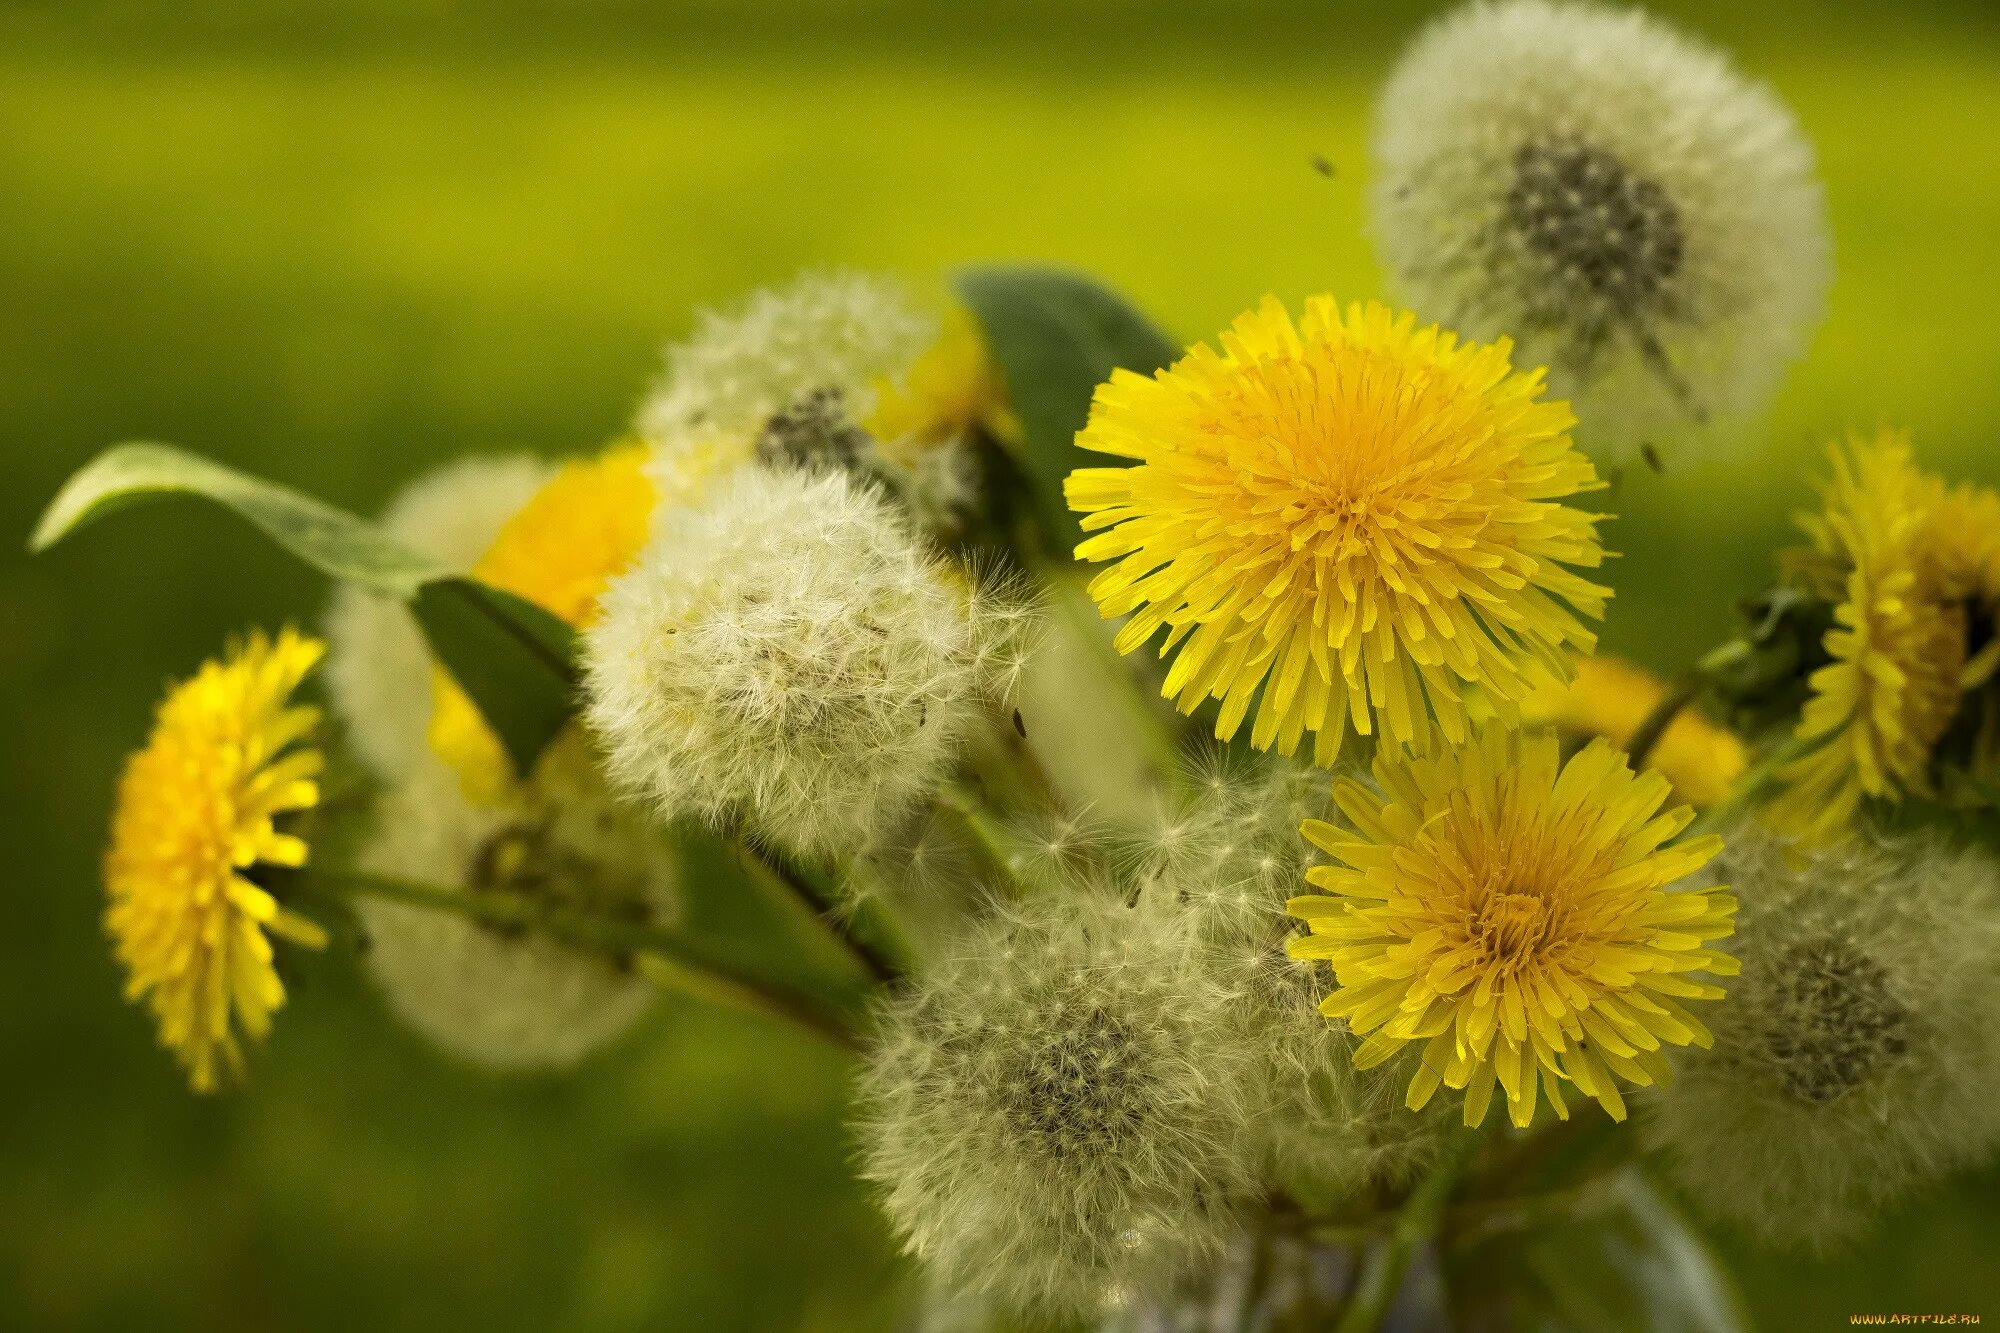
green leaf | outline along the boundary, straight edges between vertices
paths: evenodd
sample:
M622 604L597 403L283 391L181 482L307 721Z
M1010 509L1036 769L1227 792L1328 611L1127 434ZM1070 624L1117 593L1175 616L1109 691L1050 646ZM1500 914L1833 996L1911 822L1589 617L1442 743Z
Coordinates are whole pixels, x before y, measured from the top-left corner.
M48 507L30 539L29 550L40 553L104 515L145 501L187 495L210 500L246 519L299 558L333 577L354 582L403 601L412 598L422 584L449 572L427 558L400 545L366 521L301 492L248 475L192 453L161 444L139 442L115 445L71 476Z
M1103 459L1075 447L1075 434L1085 426L1095 391L1118 368L1149 374L1177 360L1183 349L1116 294L1083 275L1055 269L1027 267L979 267L961 271L955 280L959 296L980 324L1026 434L1024 461L1048 538L1067 555L1083 535L1063 496L1063 481L1075 467L1104 463Z
M72 476L46 510L29 543L31 551L42 552L102 516L144 501L181 496L207 499L244 518L296 556L325 574L409 603L439 662L451 673L502 742L519 773L529 773L543 749L576 711L575 633L565 623L533 603L470 578L456 575L359 517L296 490L245 474L195 454L158 443L127 443L107 450Z
M574 714L576 705L575 634L569 625L532 602L469 577L446 577L421 584L410 605L437 659L472 700L507 751L518 774L530 773L543 750Z

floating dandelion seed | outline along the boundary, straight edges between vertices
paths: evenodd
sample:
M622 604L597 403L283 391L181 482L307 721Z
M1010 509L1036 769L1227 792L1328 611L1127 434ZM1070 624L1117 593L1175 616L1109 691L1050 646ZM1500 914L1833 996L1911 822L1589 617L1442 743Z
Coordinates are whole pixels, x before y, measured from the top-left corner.
M580 736L571 733L555 744L536 775L504 806L468 802L451 776L438 767L388 791L378 807L376 829L360 860L371 872L459 889L498 890L608 919L657 924L670 920L677 905L675 861L655 828L609 798ZM367 967L398 1017L436 1046L472 1064L507 1072L567 1068L625 1032L649 1007L657 991L619 960L585 953L540 935L491 927L449 912L367 897L356 904L369 945Z
M259 630L171 690L160 706L148 744L128 759L121 776L104 871L108 902L104 923L127 974L126 997L146 1001L157 1021L160 1041L180 1058L196 1091L213 1091L222 1075L242 1072L242 1038L263 1039L286 993L274 967L270 935L317 949L326 943L322 929L282 905L258 879L262 867L298 867L308 859L307 843L281 826L287 817L317 805L321 753L299 744L317 724L318 710L291 703L292 693L322 656L323 644L287 629L272 640Z
M1488 730L1464 749L1431 758L1376 758L1378 791L1346 778L1335 782L1335 801L1352 829L1309 821L1303 832L1335 861L1308 871L1306 879L1333 896L1303 896L1290 905L1314 933L1293 943L1295 956L1329 960L1339 986L1321 1007L1365 1038L1353 1063L1371 1069L1413 1043L1423 1050L1409 1087L1409 1106L1421 1110L1441 1085L1465 1091L1465 1122L1482 1123L1497 1077L1517 1127L1532 1123L1540 1090L1565 1119L1564 1083L1597 1100L1618 1120L1626 1115L1617 1080L1648 1087L1665 1077L1664 1047L1708 1042L1707 1029L1679 1001L1719 999L1722 990L1688 973L1734 974L1733 960L1705 946L1730 934L1734 899L1719 890L1673 889L1721 848L1715 835L1666 846L1694 817L1687 806L1659 813L1670 787L1658 772L1633 776L1622 754L1600 740L1563 763L1554 737Z
M395 782L434 761L426 736L432 719L432 659L420 629L404 604L347 582L337 586L326 616L327 657L323 676L329 699L356 753L379 780ZM527 455L466 458L433 470L399 492L382 513L380 524L390 537L453 571L469 572L503 528L555 471L551 465Z
M1247 1128L1255 1071L1251 1052L1234 1041L1228 1015L1235 994L1205 948L1171 915L1124 907L1107 885L981 923L945 960L884 1011L879 1046L862 1078L864 1173L882 1187L884 1209L910 1249L952 1287L989 1291L1006 1305L1054 1315L1085 1314L1170 1282L1190 1264L1215 1255L1233 1228L1231 1206L1250 1185L1253 1162Z
M2000 1138L2000 977L1991 964L2000 943L2000 868L1984 853L1952 850L1927 839L1859 842L1810 853L1747 829L1735 836L1715 869L1730 876L1744 904L1733 945L1743 970L1714 1019L1714 1047L1677 1056L1675 1083L1651 1103L1644 1128L1692 1199L1705 1210L1782 1244L1822 1246L1851 1237L1906 1194L1987 1153Z
M1371 202L1383 258L1404 300L1472 337L1513 335L1523 362L1548 365L1552 391L1572 401L1585 447L1620 462L1651 441L1692 441L1761 411L1818 319L1828 281L1826 223L1810 151L1788 110L1767 89L1741 79L1723 57L1643 13L1539 0L1472 5L1436 23L1409 51L1382 95L1375 141L1381 169Z
M1486 706L1511 721L1536 664L1568 680L1571 653L1595 648L1583 618L1600 616L1609 591L1568 569L1602 562L1595 516L1564 502L1603 485L1566 433L1573 420L1564 404L1541 401L1540 375L1513 372L1506 341L1483 347L1373 304L1342 308L1327 296L1311 298L1298 326L1273 298L1223 333L1221 355L1202 345L1153 378L1119 370L1097 393L1080 447L1137 461L1134 467L1077 469L1066 481L1070 506L1084 515L1079 560L1112 562L1089 586L1105 617L1130 615L1115 644L1130 653L1164 630L1161 654L1176 654L1162 689L1185 712L1218 698L1217 738L1234 737L1260 693L1250 741L1290 756L1311 731L1316 762L1331 764L1348 729L1418 750L1467 737L1471 686Z

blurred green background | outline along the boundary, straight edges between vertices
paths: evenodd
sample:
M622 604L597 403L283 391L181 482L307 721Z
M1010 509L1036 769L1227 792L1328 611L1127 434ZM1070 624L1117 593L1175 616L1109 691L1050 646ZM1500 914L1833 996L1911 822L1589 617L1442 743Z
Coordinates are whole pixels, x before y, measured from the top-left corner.
M158 6L108 2L0 7L0 528L0 842L14 867L0 913L0 1326L27 1328L881 1328L900 1267L845 1163L843 1066L816 1047L758 1022L671 1007L576 1079L505 1084L443 1064L389 1022L343 958L312 962L247 1090L195 1100L129 1007L99 934L95 861L116 762L140 737L157 690L244 624L316 617L325 589L242 529L190 508L150 509L31 563L18 544L62 476L107 442L136 435L184 443L368 511L426 465L470 449L584 449L612 434L690 309L814 264L889 267L926 281L964 259L1050 258L1099 271L1187 338L1205 335L1262 294L1375 290L1360 203L1368 99L1427 5L1002 3L983 7L783 0L750 6L586 2L551 15L523 0ZM1673 8L1781 89L1823 154L1839 267L1829 318L1757 449L1682 476L1624 478L1609 645L1671 672L1726 629L1732 600L1763 580L1817 440L1850 424L1906 423L1938 469L1999 481L2000 32L1990 7L1711 3ZM1759 1256L1725 1235L1766 1328L1834 1327L1851 1311L1999 1311L2000 1174L1919 1203L1851 1255L1829 1262Z

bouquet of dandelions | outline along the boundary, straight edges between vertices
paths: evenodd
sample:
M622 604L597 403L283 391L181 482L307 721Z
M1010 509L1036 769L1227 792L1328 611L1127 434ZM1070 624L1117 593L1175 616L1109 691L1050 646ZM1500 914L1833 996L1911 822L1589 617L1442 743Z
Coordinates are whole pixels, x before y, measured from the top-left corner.
M1385 265L1416 316L1314 296L1297 316L1271 298L1185 354L1101 286L1048 270L974 269L938 312L871 276L807 277L701 319L619 443L583 459L469 458L415 482L375 524L178 450L123 444L83 469L52 504L37 547L132 499L180 493L215 500L339 581L324 637L251 632L170 692L119 785L104 873L115 952L197 1091L238 1076L284 1000L284 950L352 939L395 1013L452 1055L498 1069L565 1067L623 1032L662 990L751 1007L857 1052L859 1165L924 1278L914 1316L935 1328L1077 1321L1121 1328L1732 1326L1730 1285L1651 1180L1773 1242L1834 1242L2000 1138L2000 876L1981 844L2000 830L2000 495L1926 476L1893 432L1836 444L1818 505L1743 630L1671 686L1592 652L1605 598L1598 468L1745 438L1818 314L1829 269L1810 152L1786 109L1715 54L1639 14L1522 0L1451 15L1417 41L1382 96L1373 202ZM294 697L321 660L332 720Z

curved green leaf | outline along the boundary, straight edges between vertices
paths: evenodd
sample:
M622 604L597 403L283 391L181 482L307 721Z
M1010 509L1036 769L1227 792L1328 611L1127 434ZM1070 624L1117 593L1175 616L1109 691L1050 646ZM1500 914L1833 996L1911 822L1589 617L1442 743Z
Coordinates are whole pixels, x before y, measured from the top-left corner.
M244 518L291 553L326 574L408 603L439 662L451 673L502 742L518 773L528 773L547 744L575 713L575 633L567 624L532 602L448 570L398 542L372 523L299 491L240 472L190 452L160 444L128 442L107 450L72 476L48 507L29 542L31 551L42 552L102 516L144 501L181 496L206 499Z
M1085 426L1095 391L1118 368L1149 374L1177 360L1183 349L1118 295L1084 275L1058 269L1000 266L965 269L956 276L957 293L981 326L1025 431L1025 462L1049 540L1066 556L1083 535L1063 498L1063 481L1074 468L1104 461L1075 447L1075 434Z
M45 511L29 542L31 552L42 552L105 514L145 501L176 496L209 499L244 518L301 559L333 577L357 583L401 600L411 599L423 583L449 573L435 563L395 542L369 522L294 489L253 477L193 453L162 444L139 442L114 445L71 476Z

